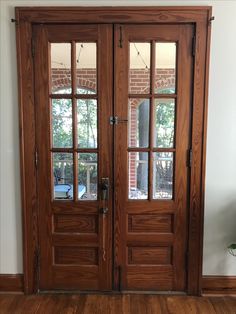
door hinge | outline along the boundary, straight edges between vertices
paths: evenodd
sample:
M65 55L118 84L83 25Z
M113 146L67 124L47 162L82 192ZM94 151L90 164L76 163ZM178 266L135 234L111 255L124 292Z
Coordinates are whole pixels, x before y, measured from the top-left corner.
M37 169L38 165L38 152L39 151L35 150L35 166Z
M194 58L196 51L196 35L194 35L194 37L192 39L192 55Z
M39 290L39 286L40 270L40 252L39 248L36 248L34 255L34 266L35 282L35 286L37 291Z
M34 59L35 53L35 44L33 36L31 39L31 50L32 56Z
M117 125L119 123L124 123L128 122L128 119L121 119L117 117L119 116L111 116L109 119L111 125L115 125L113 124Z
M189 149L188 152L188 167L191 167L192 165L192 149Z
M119 47L122 48L123 48L123 37L122 26L120 26L119 29Z
M118 277L119 283L119 289L118 287L119 291L122 291L122 266L118 266L118 275L119 279Z

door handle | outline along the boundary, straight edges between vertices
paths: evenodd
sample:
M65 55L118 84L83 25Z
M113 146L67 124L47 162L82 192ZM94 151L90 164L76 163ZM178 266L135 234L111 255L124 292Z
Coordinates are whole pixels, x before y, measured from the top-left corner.
M101 181L101 200L105 201L109 199L109 178L102 178Z
M102 209L101 207L100 212L102 215L102 255L103 261L106 261L106 224L107 224L106 220L106 215L108 212L108 207L109 191L109 178L101 178L101 193Z

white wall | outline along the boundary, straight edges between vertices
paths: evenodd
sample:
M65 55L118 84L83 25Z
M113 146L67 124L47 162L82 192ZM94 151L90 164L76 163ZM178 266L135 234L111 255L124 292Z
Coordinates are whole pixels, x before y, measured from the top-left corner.
M207 163L205 209L204 259L203 273L209 275L236 275L236 259L227 253L227 245L236 239L236 99L234 93L236 89L236 1L191 1L187 0L165 1L81 1L77 0L71 1L48 0L34 1L10 0L0 1L1 9L1 37L0 42L1 50L1 62L0 66L1 78L0 126L1 130L0 137L0 251L0 273L22 273L22 244L20 190L18 124L17 76L16 67L15 26L9 20L14 17L14 6L59 5L151 5L213 5L213 13L216 19L213 23L212 32L209 103L208 124Z

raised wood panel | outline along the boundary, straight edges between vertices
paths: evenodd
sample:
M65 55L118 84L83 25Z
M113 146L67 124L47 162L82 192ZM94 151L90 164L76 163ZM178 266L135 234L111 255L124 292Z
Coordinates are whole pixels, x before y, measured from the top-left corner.
M154 234L152 233L128 233L127 236L127 245L130 246L155 246L164 245L168 246L173 243L174 239L174 234L172 233Z
M55 264L63 264L70 265L68 264L85 265L97 265L98 263L98 249L96 248L91 248L71 247L55 247L54 250L54 260Z
M98 240L99 238L97 234L67 234L61 233L55 234L56 233L52 234L52 245L55 246L69 246L76 247L74 246L91 247L97 247L98 245Z
M55 215L54 218L54 231L57 232L65 232L84 233L97 233L98 231L98 216L92 215Z
M151 233L149 232L156 233L172 233L173 231L172 215L158 215L160 214L153 215L155 214L151 215L145 214L147 215L128 215L128 232L140 232Z
M171 264L172 262L172 256L171 247L129 247L128 250L128 264L147 264L160 265Z
M52 267L52 285L51 289L56 286L58 290L59 289L63 289L68 290L72 289L92 290L97 290L99 286L98 283L98 266L88 265L90 266L82 265L78 268L76 265L70 266L68 265L64 266L60 265L56 265Z
M173 271L172 267L168 266L152 266L146 267L130 265L127 268L127 289L141 290L145 289L158 291L163 290L172 290L173 286Z

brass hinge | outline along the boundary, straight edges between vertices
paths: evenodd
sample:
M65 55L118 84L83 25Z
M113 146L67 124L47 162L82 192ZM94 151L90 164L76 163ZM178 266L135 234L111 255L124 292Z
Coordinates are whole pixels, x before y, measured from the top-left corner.
M111 116L109 119L111 125L117 125L119 123L124 123L128 122L128 119L122 119L117 117L119 116Z
M192 39L192 55L194 58L196 51L196 34Z
M119 41L119 47L122 48L123 48L123 39L122 26L119 27L120 32Z
M31 50L32 56L34 59L35 53L35 46L34 39L32 36L31 41Z

